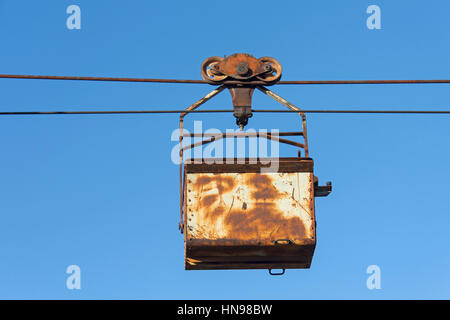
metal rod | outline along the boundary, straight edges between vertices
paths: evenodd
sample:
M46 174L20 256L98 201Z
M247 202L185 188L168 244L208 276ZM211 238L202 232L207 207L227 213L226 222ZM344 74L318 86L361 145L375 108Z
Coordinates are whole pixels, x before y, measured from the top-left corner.
M226 138L231 137L257 137L261 135L269 135L272 133L251 132L237 132L233 133L225 133L222 135ZM219 134L215 133L186 133L182 135L185 137L211 137L216 136ZM280 136L301 136L304 134L301 132L279 132L275 135Z
M184 117L190 112L191 112L199 107L214 97L221 92L227 87L223 86L220 86L215 89L193 104L187 108L186 109L180 116L180 122L182 123ZM182 126L179 128L182 129Z
M180 83L191 84L212 84L204 80L171 79L141 78L115 77L98 77L76 76L59 76L37 75L24 75L0 74L0 79L28 79L51 80L61 80L84 81L133 82L162 83L172 83L176 84ZM450 79L431 79L429 80L303 80L281 81L274 84L289 85L323 85L358 84L450 84ZM249 81L248 84L255 85L266 85L266 83L261 81ZM241 81L227 81L227 84L241 84Z
M137 82L160 83L179 83L202 84L207 84L207 82L203 80L194 80L172 79L163 79L141 78L134 78L112 77L97 77L75 76L60 76L26 75L11 75L1 74L0 79L25 79L48 80L60 80L83 81L87 81L124 82Z
M192 144L183 147L182 149L183 151L207 144L216 141L230 137L225 133L217 133L208 139L196 142ZM305 149L305 145L291 140L280 138L276 135L275 134L273 135L269 133L260 133L257 137L265 138L269 140L273 140L300 148ZM244 135L242 135L242 137L247 137Z
M321 80L313 81L309 80L301 81L280 81L275 84L294 85L329 85L352 84L446 84L450 83L450 80L446 79L433 79L429 80Z
M121 110L123 111L30 111L20 112L16 111L8 112L0 112L0 115L8 116L9 115L107 115L130 114L174 114L185 113L187 110L131 110L127 111ZM441 115L450 114L450 110L334 110L330 109L326 110L314 110L301 110L301 113L338 114L430 114ZM299 113L299 111L293 110L252 110L252 112L259 113ZM231 113L235 110L192 110L188 113Z
M319 113L342 114L450 114L450 110L334 110L330 109L326 110L306 110L302 109L301 113ZM291 113L293 112L298 113L298 111L290 110L252 110L252 112L258 112L265 113L263 112L276 113Z

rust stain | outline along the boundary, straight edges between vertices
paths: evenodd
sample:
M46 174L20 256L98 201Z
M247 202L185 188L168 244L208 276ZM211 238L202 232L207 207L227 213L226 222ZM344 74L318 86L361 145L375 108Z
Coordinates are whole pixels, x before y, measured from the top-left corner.
M276 201L283 197L292 198L290 193L286 195L277 190L272 179L268 174L256 173L247 173L242 175L244 180L240 182L250 191L249 199L243 201L238 195L239 181L229 176L217 175L198 175L193 187L198 199L195 210L201 220L199 227L196 234L196 238L212 239L216 238L245 240L254 239L270 239L271 241L282 238L295 239L301 239L305 237L306 231L305 225L300 217L296 216L286 217L277 205ZM231 204L225 205L224 197L232 198ZM218 235L216 227L220 225L222 235ZM235 206L235 200L244 202L239 206Z
M215 195L209 195L205 197L202 200L202 206L207 207L211 206L216 200L217 202L217 198L219 198Z
M253 191L252 196L257 202L263 200L275 200L282 195L273 185L272 180L268 175L260 174L256 174L254 173L247 175L245 184L249 186L253 187Z
M220 71L224 74L228 75L232 75L236 74L236 70L241 63L246 63L250 72L254 73L261 73L262 69L262 64L259 60L252 56L247 54L233 54L224 60L220 65Z
M220 175L216 175L213 177L208 176L204 175L201 175L197 178L196 183L197 187L202 187L205 189L202 191L206 191L210 189L216 187L219 193L228 192L232 190L235 184L235 181L230 177L225 177ZM207 186L206 188L204 187Z

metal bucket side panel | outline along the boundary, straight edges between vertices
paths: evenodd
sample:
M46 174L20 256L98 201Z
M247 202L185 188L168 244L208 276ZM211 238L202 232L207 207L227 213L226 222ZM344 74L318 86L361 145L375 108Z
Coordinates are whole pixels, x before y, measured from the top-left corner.
M315 229L313 187L313 172L282 172L278 173L186 173L186 241L207 243L211 241L211 245L274 245L274 241L282 239L289 240L298 245L307 244L315 244Z

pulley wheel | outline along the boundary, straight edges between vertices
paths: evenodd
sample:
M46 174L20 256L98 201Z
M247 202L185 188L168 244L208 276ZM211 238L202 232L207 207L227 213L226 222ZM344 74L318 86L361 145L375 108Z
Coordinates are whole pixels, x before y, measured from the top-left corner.
M261 74L257 76L257 79L267 82L272 82L277 81L281 78L282 72L282 67L280 63L275 59L270 57L263 57L259 59L257 59L261 62L266 65L270 66L270 68L268 72Z
M217 57L209 57L202 63L201 70L201 75L203 79L207 81L218 82L225 80L228 76L221 74L218 70L218 66L221 61L225 58Z

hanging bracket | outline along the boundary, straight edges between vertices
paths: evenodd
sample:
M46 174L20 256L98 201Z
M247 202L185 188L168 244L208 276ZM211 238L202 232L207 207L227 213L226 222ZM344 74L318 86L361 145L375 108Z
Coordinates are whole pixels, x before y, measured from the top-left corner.
M249 117L252 117L252 95L254 91L255 87L239 86L231 86L227 88L231 94L234 111L233 115L236 117L236 124L240 127L241 131L247 125Z

